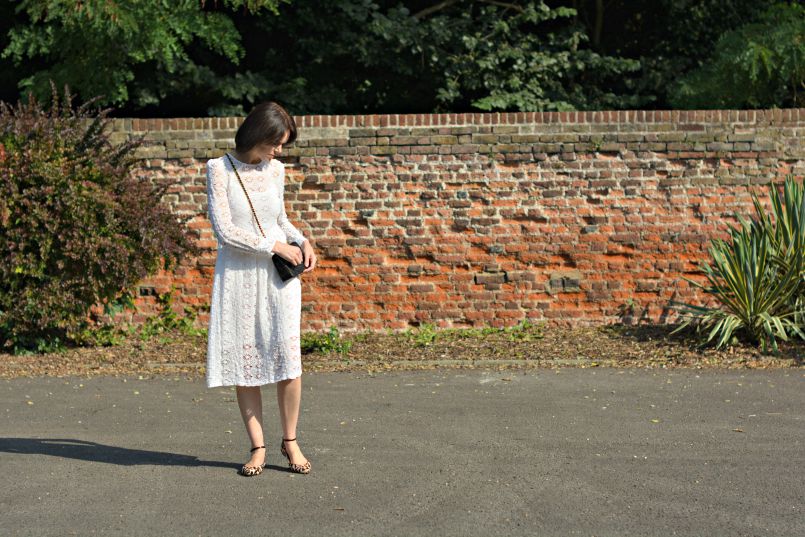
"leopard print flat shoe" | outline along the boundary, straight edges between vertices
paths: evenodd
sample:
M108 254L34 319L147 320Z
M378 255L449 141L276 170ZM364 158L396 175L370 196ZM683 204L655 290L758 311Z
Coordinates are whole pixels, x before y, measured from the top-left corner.
M258 475L262 473L263 469L266 465L265 461L263 464L256 466L250 466L247 464L242 466L240 473L245 476L254 476ZM250 452L254 451L261 448L265 448L265 446L258 446L251 449Z
M284 439L283 437L281 445L281 452L288 460L289 467L292 471L297 473L306 474L310 473L311 467L310 461L308 461L303 465L299 465L291 463L290 457L285 447L285 442L289 442L297 440L296 438L290 439Z

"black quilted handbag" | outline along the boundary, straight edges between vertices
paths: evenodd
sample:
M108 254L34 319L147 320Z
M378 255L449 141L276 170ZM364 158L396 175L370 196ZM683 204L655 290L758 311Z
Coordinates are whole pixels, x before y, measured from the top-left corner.
M299 265L295 265L275 253L272 257L273 262L279 274L283 281L286 281L298 276L305 270L304 251L303 254L303 260ZM295 242L288 243L297 247L302 250L301 246Z

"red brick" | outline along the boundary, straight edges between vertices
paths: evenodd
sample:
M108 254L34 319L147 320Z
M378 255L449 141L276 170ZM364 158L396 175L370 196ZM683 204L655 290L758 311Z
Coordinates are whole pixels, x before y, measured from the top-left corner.
M611 319L625 298L638 297L655 320L669 298L678 290L687 302L701 298L697 289L679 283L679 274L693 271L696 262L707 259L706 245L712 236L726 237L725 216L720 216L717 206L752 215L751 198L736 195L736 186L758 183L761 177L779 177L802 163L789 140L792 123L805 121L805 108L778 111L750 110L680 111L674 110L466 113L390 115L296 116L301 133L304 127L347 126L368 129L367 141L352 137L355 155L329 153L345 146L338 139L321 146L297 145L304 153L281 159L286 163L286 207L289 217L311 240L320 257L319 270L305 277L307 306L302 329L322 328L338 323L361 329L403 328L415 320L456 325L512 324L523 318L592 323ZM209 304L217 241L206 217L205 159L220 155L232 140L207 140L197 136L185 141L195 159L158 141L147 145L173 157L145 158L138 173L158 182L176 182L172 210L195 215L185 226L205 253L187 260L171 274L161 273L140 282L161 292L177 285L177 313L185 306ZM499 133L500 126L548 123L571 124L595 121L605 153L595 153L583 138L577 145L562 136ZM134 118L125 127L145 132L173 129L199 129L209 133L235 128L243 118ZM713 162L711 152L693 151L695 141L684 143L685 133L704 131L736 145ZM464 143L497 131L518 158L490 162L480 146ZM396 155L369 155L381 123L399 135ZM566 270L570 261L579 272L579 288L560 286L560 293L547 284L552 272ZM430 135L401 133L400 127L422 128L432 125L443 128L451 141L439 144ZM627 123L665 123L675 128L666 134L623 128ZM153 296L138 297L139 318L159 312ZM768 146L769 130L781 142ZM464 147L469 151L452 155L451 146ZM754 137L757 127L767 131L761 140ZM707 211L708 225L701 224L701 211ZM202 311L198 319L203 327L208 318Z

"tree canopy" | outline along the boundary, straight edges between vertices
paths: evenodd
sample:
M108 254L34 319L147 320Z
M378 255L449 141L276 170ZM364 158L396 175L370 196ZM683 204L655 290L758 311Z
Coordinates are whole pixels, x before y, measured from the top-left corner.
M68 85L81 101L101 95L100 104L116 107L113 115L137 117L243 115L259 100L279 100L295 114L577 110L642 108L646 109L803 106L805 12L798 2L774 0L304 0L149 0L26 0L0 3L0 100L15 101L30 92L43 102L50 96L50 81Z

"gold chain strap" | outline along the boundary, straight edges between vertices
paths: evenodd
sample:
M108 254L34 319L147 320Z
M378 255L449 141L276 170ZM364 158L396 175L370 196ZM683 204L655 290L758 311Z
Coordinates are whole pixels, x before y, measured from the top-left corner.
M256 213L244 184L241 179L234 163L231 156L226 152L227 159L228 158L242 187L245 194L253 215L262 236L265 237L265 235L257 217Z

